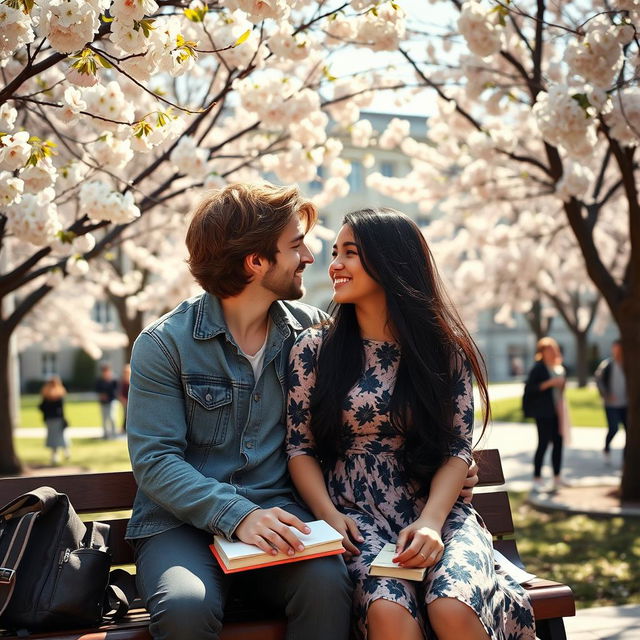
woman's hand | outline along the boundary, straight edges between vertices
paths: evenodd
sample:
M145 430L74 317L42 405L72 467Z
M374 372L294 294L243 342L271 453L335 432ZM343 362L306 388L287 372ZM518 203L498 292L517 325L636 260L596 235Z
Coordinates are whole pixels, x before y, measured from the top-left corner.
M343 535L343 546L346 552L346 557L353 555L360 555L360 550L355 546L355 542L360 543L365 541L359 531L355 521L351 518L340 512L336 508L330 513L319 516Z
M442 541L440 532L431 526L429 522L420 518L401 531L396 542L396 555L393 560L400 566L409 568L422 567L430 567L441 559L444 549L444 545Z

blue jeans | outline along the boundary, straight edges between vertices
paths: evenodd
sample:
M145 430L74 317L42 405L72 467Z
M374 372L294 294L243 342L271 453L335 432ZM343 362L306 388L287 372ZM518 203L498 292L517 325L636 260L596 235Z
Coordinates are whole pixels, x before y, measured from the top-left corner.
M605 406L605 411L608 425L608 429L605 441L605 446L604 450L608 452L609 451L611 442L617 433L621 422L626 431L627 423L627 407L615 407Z
M112 400L112 401L100 403L102 421L103 435L103 439L110 439L115 437L116 433L115 417L116 405L116 400Z
M286 640L348 640L353 589L342 557L333 556L227 575L223 573L208 547L212 540L211 534L186 524L155 535L135 540L138 590L150 614L150 633L155 640L218 640L222 627L226 600L232 585L244 595L248 594L263 606L271 608L277 613L284 613L288 619ZM311 519L296 504L285 509L306 520Z

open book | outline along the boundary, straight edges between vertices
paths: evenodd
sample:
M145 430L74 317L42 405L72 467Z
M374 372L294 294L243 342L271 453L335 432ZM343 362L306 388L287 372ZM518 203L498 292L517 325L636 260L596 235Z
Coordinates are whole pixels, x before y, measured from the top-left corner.
M319 557L339 554L345 552L342 543L343 536L326 522L321 520L306 523L312 531L308 534L303 534L293 527L289 527L305 546L304 550L292 556L279 552L276 556L266 553L256 546L237 541L231 542L220 536L214 536L214 542L209 547L225 573L229 573L271 566Z
M395 550L395 545L391 543L386 543L371 564L369 574L373 576L390 577L416 581L422 581L425 575L426 568L416 568L400 567L397 563L393 563L392 559L396 555Z

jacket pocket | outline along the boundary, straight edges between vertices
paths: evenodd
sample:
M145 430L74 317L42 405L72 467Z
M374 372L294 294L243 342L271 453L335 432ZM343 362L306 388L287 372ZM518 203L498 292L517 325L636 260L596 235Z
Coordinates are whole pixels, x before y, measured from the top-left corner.
M232 389L230 383L222 381L215 381L192 378L185 381L185 387L187 399L187 419L188 427L187 438L190 444L198 446L210 446L222 444L225 439L231 415L232 403Z

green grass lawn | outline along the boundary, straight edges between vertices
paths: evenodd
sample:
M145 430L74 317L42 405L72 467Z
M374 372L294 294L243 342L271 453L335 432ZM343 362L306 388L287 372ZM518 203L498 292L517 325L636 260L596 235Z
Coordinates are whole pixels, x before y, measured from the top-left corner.
M100 408L97 399L86 399L84 396L79 399L70 394L65 402L65 416L71 426L101 426ZM40 402L40 396L33 394L21 396L21 405L19 417L18 426L27 428L44 426L42 415L37 407ZM121 424L122 418L122 408L118 402L116 414L116 425Z
M583 515L568 515L562 512L542 513L525 504L525 493L510 493L518 548L527 570L535 574L567 584L573 589L578 608L640 603L640 518L623 517L603 518L594 518Z
M566 393L569 405L571 421L574 426L587 426L606 427L606 420L601 398L595 388L588 387L586 388L569 388ZM503 422L533 422L533 419L525 419L522 413L520 397L495 400L491 402L492 417L494 421Z
M108 471L127 470L131 468L125 439L107 440L92 438L76 438L71 441L71 456L69 461L62 464L80 468L84 471ZM18 456L27 467L38 468L49 467L50 455L50 450L45 447L43 440L36 438L17 438L15 442ZM55 474L55 467L51 467L51 473Z

